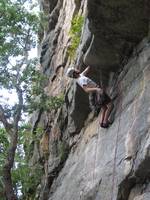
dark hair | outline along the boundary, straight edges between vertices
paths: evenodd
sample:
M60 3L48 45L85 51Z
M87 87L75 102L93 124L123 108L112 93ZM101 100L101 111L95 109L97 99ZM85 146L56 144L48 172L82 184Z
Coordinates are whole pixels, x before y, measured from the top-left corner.
M75 76L80 74L80 72L74 71L73 74L73 78L78 78Z

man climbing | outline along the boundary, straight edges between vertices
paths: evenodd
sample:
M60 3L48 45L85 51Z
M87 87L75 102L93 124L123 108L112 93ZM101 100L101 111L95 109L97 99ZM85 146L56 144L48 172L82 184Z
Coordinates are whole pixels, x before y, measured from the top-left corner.
M111 112L113 108L113 104L111 99L102 88L99 87L96 83L86 76L90 69L89 65L82 73L78 70L73 68L68 68L66 75L71 78L77 79L76 80L77 84L82 87L85 92L89 93L89 102L92 108L96 109L101 108L102 112L101 113L100 122L100 126L104 128L108 128L110 124L109 117Z

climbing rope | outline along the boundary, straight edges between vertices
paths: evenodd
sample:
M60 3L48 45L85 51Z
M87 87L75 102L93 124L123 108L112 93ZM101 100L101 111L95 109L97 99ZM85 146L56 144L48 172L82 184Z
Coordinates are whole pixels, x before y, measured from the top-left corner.
M121 119L121 115L120 115L118 123L118 127L116 135L115 145L114 158L113 166L112 181L111 195L111 199L109 200L113 200L114 193L115 181L116 167L117 155L118 147L119 135L120 129ZM118 88L118 94L119 94L118 96L120 97L120 101L119 108L121 108L117 110L120 110L120 114L122 111L122 105L121 90L121 85L119 85Z
M113 200L114 193L115 181L116 166L117 156L118 147L118 143L120 128L121 119L121 115L120 114L118 125L118 129L116 134L115 147L114 157L113 170L112 184L111 193L111 200ZM118 85L118 95L120 98L120 105L119 103L120 110L119 108L120 112L121 113L123 109L122 106L122 95L120 94L122 94L121 90L122 92L121 84L120 86L121 79L118 83L119 87ZM136 104L138 103L138 100L136 100L136 103L134 105L134 114L133 112L134 116L133 119L134 119L131 125L130 129L131 131L135 122L135 116L136 116L138 112ZM140 76L141 72L140 72L133 78L136 79ZM128 67L125 71L124 76L128 73ZM144 88L143 84L144 84L142 81L142 92L143 90L143 86ZM140 94L140 98L141 96L143 94ZM117 82L116 83L117 85Z
M97 154L98 145L99 137L100 126L98 124L98 128L97 132L98 130L96 139L95 152L94 160L93 173L93 186L96 178L95 174L96 174L95 170L96 168Z
M111 196L110 200L113 200L114 196L115 181L116 169L117 163L116 165L117 159L118 146L119 138L119 134L121 126L120 127L121 123L121 116L120 114L118 121L118 126L116 134L115 144L114 155L113 164L112 179ZM121 92L122 90L120 80L117 85L118 85L118 97L120 97L119 102L119 106L118 106L119 108L118 109L121 114L123 109L122 106L122 92ZM95 176L96 161L97 159L97 150L99 137L99 133L98 136L98 137L96 141L95 152L94 160L93 173L93 185L96 177ZM128 70L129 69L126 69L125 74L127 74ZM139 77L138 76L141 72L138 74L137 74L135 78ZM98 134L99 132L99 128L100 128L98 125ZM100 83L100 86L102 86L102 83ZM134 111L134 117L135 115L136 111L135 113ZM132 126L134 124L134 120L133 122Z
M94 185L94 181L96 177L95 176L96 163L97 157L97 150L99 138L100 126L98 122L98 126L97 133L98 135L96 139L96 143L95 152L94 161L93 174L93 183ZM102 71L100 71L100 81L99 85L100 83L100 88L103 88L102 77ZM101 114L99 111L98 119L99 121L100 114Z
M99 140L100 126L98 122L98 127L97 131L98 137L97 135L96 142L95 153L94 160L93 175L93 183L94 185L94 180L97 178L95 177L96 171L95 173L96 165L97 156L98 142ZM102 71L100 71L100 80L99 84L100 88L104 89L104 87L102 79ZM98 119L99 120L101 113L102 112L99 112Z
M99 136L100 130L100 126L98 122L97 135L95 149L94 163L93 170L93 186L96 178L96 175L95 177L96 173L96 171L95 173L96 167L97 156L98 148ZM102 80L102 71L100 71L100 84L99 82L100 88L104 89L104 86ZM99 112L98 119L99 120L101 113L102 112Z

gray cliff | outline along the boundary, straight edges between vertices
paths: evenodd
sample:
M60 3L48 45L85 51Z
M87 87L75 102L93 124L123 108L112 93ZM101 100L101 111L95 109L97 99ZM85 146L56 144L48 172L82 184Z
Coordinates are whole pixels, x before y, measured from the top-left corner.
M149 1L137 0L41 0L40 4L46 15L48 24L41 36L41 43L39 49L39 54L41 67L41 71L49 77L49 81L44 91L51 96L56 96L64 92L65 100L63 106L56 111L52 110L48 112L36 111L32 117L32 122L33 130L40 126L45 130L47 126L48 136L45 141L45 150L49 154L42 164L44 172L41 176L41 181L36 190L36 199L43 200L150 200L150 89L150 38L149 21L150 5ZM89 108L88 96L75 84L73 80L68 79L65 75L67 67L77 65L82 70L89 64L93 70L89 76L99 84L104 86L113 100L115 107L111 116L114 121L112 125L107 129L102 129L99 125L99 119ZM83 16L84 20L79 46L73 59L68 56L68 49L71 44L71 39L70 32L72 19L77 15ZM40 144L35 141L33 143L33 153L30 160L30 165L33 166L39 163L44 153L43 149L40 145L44 141L43 137Z

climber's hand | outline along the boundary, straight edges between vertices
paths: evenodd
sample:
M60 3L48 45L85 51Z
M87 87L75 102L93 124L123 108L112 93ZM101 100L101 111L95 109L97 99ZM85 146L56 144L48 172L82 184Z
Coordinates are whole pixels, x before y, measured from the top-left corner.
M103 89L99 88L97 88L97 92L101 94L103 94Z

